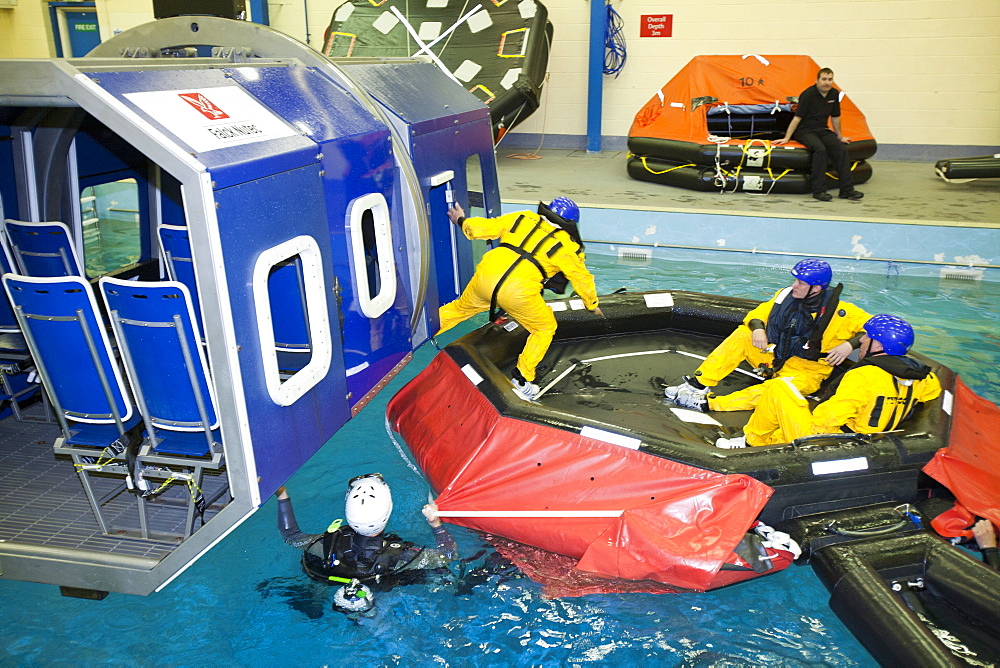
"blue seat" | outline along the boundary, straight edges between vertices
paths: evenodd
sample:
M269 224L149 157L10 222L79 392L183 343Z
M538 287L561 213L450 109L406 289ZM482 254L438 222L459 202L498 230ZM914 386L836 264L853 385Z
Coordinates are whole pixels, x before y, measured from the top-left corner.
M189 291L183 283L175 281L157 282L126 281L103 276L99 284L123 362L145 427L146 437L138 454L139 471L168 469L173 472L169 482L185 482L190 490L185 536L192 532L205 469L222 469L224 463L223 450L219 433L214 392Z
M277 265L268 276L268 289L276 349L284 353L311 353L300 265L296 260ZM161 224L158 228L158 235L166 266L168 279L185 284L189 292L198 322L203 323L193 262L188 227ZM298 367L295 362L289 366Z
M5 232L12 260L15 266L11 269L25 276L41 277L83 276L82 267L67 226L60 222L29 222L6 219L4 223Z
M188 290L195 315L199 323L203 322L201 318L201 308L187 227L170 225L160 225L157 230L158 237L165 262L167 277L172 281L183 283Z
M55 453L70 455L101 530L107 534L111 532L91 483L91 474L116 474L125 478L128 474L123 450L116 443L136 421L132 403L89 284L85 279L76 276L40 278L8 274L3 277L3 284L13 306L19 324L61 430L54 446ZM140 521L145 534L144 508L140 502Z

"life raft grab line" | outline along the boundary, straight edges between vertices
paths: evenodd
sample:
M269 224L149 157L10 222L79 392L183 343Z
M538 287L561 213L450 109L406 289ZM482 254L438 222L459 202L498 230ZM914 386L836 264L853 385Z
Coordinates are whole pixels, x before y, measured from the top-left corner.
M634 156L640 158L644 168L651 174L663 174L679 169L687 167L692 167L697 166L693 163L679 165L660 171L656 171L648 167L646 160L646 156Z
M826 176L839 182L839 176L835 176L835 175L829 172L825 172ZM861 161L856 161L851 164L850 171L854 172Z
M439 517L466 518L617 518L623 516L624 510L438 510L436 514Z

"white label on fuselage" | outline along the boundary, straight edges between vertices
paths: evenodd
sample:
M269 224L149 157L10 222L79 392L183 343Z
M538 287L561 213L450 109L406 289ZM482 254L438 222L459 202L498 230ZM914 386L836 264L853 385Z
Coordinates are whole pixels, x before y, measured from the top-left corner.
M640 439L629 437L619 434L602 430L587 426L584 426L580 432L581 435L587 437L636 450L640 447L641 443Z
M238 85L222 87L129 93L123 96L197 152L202 152L292 136L298 133Z
M567 310L567 306L565 302L561 301L554 301L552 302L548 302L549 307L555 312L562 312Z
M673 307L674 303L672 293L653 293L653 294L644 294L645 303L647 308L658 308Z
M813 475L823 475L844 472L864 470L869 468L867 457L857 457L855 458L818 462L813 462L811 465Z
M582 310L586 308L583 301L579 299L569 299L569 305L572 310Z

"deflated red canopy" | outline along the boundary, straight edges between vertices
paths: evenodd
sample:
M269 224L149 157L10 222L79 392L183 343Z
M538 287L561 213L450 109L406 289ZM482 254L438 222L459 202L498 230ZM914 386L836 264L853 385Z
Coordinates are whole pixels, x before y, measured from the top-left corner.
M646 453L547 426L501 416L448 355L441 352L425 371L400 391L387 406L388 417L439 494L437 502L441 511L510 511L510 517L453 518L449 521L578 559L577 569L606 577L636 580L649 579L692 590L705 590L763 508L773 489L745 475L724 475L673 462ZM619 517L526 518L517 511L623 511Z
M953 493L960 504L976 515L989 519L996 526L1000 526L1000 450L997 446L997 436L1000 432L1000 408L995 404L978 396L962 382L960 378L956 378L954 407L949 446L938 451L935 456L922 470L945 486Z

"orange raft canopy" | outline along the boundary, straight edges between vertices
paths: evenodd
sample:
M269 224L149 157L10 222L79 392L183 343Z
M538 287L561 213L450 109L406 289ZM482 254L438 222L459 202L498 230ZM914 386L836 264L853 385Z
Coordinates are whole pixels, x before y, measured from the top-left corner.
M796 55L759 56L696 56L637 113L629 132L628 172L632 178L699 190L735 190L786 193L807 193L810 189L810 158L806 147L794 141L779 147L770 142L782 138L793 117L799 94L815 82L820 67L810 56ZM841 94L841 120L843 133L853 141L847 146L855 185L868 181L872 169L866 160L876 153L877 145L862 113L848 96ZM837 187L837 177L828 171L828 187Z

